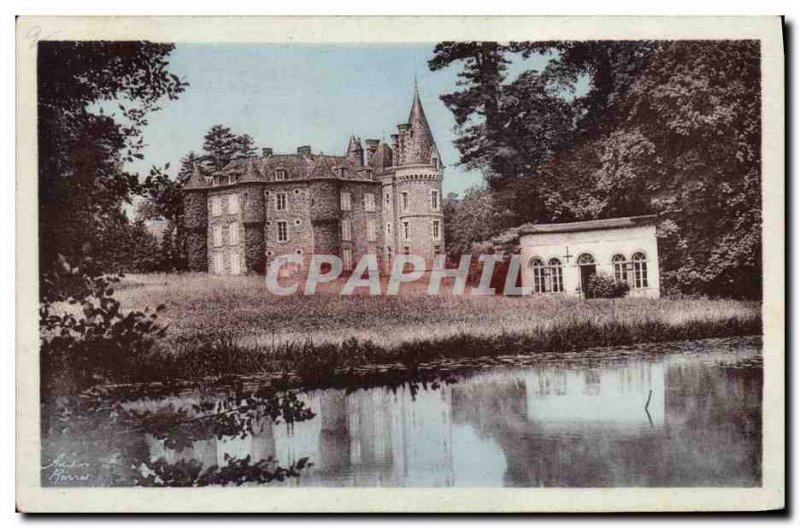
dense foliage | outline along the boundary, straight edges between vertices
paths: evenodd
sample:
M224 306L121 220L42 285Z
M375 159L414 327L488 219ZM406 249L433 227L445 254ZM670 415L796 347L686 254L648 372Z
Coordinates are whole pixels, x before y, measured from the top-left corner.
M494 205L495 230L527 222L569 221L657 213L663 284L667 292L754 297L761 295L760 55L757 41L583 41L579 42L439 43L429 64L433 71L453 65L460 65L458 91L441 97L456 118L461 165L483 170ZM538 54L550 59L541 71L528 70L511 80L506 75L509 63ZM476 230L450 226L456 248L478 241ZM451 216L474 207L471 199L450 206ZM589 87L581 94L582 82Z
M602 274L594 274L589 279L586 290L587 297L594 298L622 298L626 296L630 288L628 283L616 280L612 277Z
M90 293L74 297L70 295L64 299L69 305L78 306L79 310L56 308L50 300L40 304L40 330L41 336L40 359L42 375L41 397L45 400L56 396L76 394L96 384L111 380L127 381L119 378L121 374L133 372L132 364L146 356L166 331L166 327L158 324L156 313L164 309L162 304L152 313L136 311L123 312L118 301L113 296L113 284L119 281L117 277L91 277L80 275L77 269L70 270L66 261L62 260L66 273L74 273L76 279L84 281L85 287Z
M43 41L38 44L37 66L40 269L43 277L60 266L59 254L73 264L80 261L86 273L117 270L129 260L130 254L119 254L130 247L119 243L130 239L132 226L123 211L123 205L131 201L132 196L142 191L138 176L123 170L123 163L142 158L143 139L140 130L147 122L147 113L158 109L158 102L164 98L175 99L188 85L169 71L167 59L173 49L173 45L131 41Z

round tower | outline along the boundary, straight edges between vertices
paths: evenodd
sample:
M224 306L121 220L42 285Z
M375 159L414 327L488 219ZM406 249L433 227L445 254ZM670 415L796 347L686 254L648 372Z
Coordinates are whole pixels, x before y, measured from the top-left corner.
M246 270L264 274L266 261L264 224L266 215L265 204L265 186L261 183L253 161L251 158L246 167L244 176L240 182L242 186L243 203L242 212L242 221L244 228L244 253ZM267 148L265 153L271 151Z
M340 206L340 187L338 181L326 180L319 180L311 183L309 193L311 197L310 208L310 217L313 230L314 254L328 254L339 255L341 242L340 237L340 221L341 217Z
M207 220L208 213L207 194L205 184L197 166L195 165L191 176L184 186L183 191L183 221L186 234L186 243L187 263L189 271L208 272L207 240L208 235Z
M397 233L398 253L416 254L424 257L428 266L432 267L434 257L444 253L443 215L441 201L443 172L439 154L423 109L419 94L415 87L414 99L407 123L399 124L397 141L399 162L395 173L395 213L397 220Z

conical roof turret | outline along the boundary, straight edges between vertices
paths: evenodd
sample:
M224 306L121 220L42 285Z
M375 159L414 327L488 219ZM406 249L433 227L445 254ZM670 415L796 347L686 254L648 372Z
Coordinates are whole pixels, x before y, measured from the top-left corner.
M417 86L415 84L413 101L408 120L409 129L405 147L404 164L429 164L434 154L438 157L438 152L422 104Z
M192 173L184 185L184 190L199 189L206 187L205 180L200 171L199 167L197 163L192 163Z

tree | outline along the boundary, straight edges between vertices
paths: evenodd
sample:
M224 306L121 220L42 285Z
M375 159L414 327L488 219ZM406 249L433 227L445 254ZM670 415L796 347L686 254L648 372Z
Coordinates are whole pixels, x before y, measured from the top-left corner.
M503 45L491 42L461 43L444 42L436 46L429 67L434 71L459 63L462 68L458 75L458 91L442 95L441 99L454 115L458 134L455 144L460 153L460 164L483 172L491 189L502 193L507 185L520 176L529 174L536 165L563 145L574 128L574 109L561 95L550 88L546 77L534 71L523 72L512 83L506 83L506 70L511 61L507 56L518 49L519 45Z
M667 291L759 297L761 289L760 55L756 41L585 41L509 43L501 53L542 53L552 57L543 71L522 73L518 97L512 98L515 83L499 84L495 125L471 128L470 151L462 153L462 159L481 160L502 224L580 220L652 213L657 214L662 280ZM556 93L573 93L578 79L588 79L589 91L572 99L555 97L571 109L573 127L557 116L571 113L546 99ZM519 176L497 162L505 159L515 159L513 165L530 163ZM543 125L529 123L533 116L548 116ZM452 108L458 124L465 111ZM474 82L467 90L481 90ZM509 130L508 138L496 130Z
M203 149L205 153L204 157L211 164L207 167L213 171L217 171L222 169L234 159L249 157L255 155L254 142L251 136L246 134L240 135L234 134L231 129L222 125L215 125L204 135Z
M461 64L462 68L458 74L458 85L462 90L439 96L455 117L458 135L455 143L461 154L460 163L469 168L484 168L491 167L491 156L495 151L498 128L498 112L500 101L500 86L504 79L508 61L505 56L505 46L495 42L443 42L435 45L434 54L428 63L430 70L436 71L457 63Z
M462 199L452 193L447 196L443 202L443 208L445 236L447 243L447 255L457 262L461 255L471 253L474 244L487 240L499 230L501 221L494 202L493 194L485 187L474 186L465 190Z
M80 262L86 272L96 274L114 266L110 242L118 238L126 220L120 208L140 191L138 177L121 169L123 163L142 158L143 140L140 133L148 113L157 110L161 98L175 99L188 85L168 70L167 58L173 49L173 45L130 41L41 41L38 45L37 65L39 201L39 264L42 277L59 275L64 259L72 265ZM54 279L41 280L43 289L54 285ZM117 104L117 111L107 114L112 102Z
M191 176L196 165L202 165L203 161L202 156L198 156L194 151L191 151L181 158L178 176L178 180L181 184L187 181Z

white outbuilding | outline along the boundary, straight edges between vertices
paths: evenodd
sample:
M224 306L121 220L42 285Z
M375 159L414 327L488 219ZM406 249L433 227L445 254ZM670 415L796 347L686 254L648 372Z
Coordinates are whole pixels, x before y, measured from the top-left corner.
M520 227L518 231L522 264L522 285L531 288L534 294L556 294L586 296L586 286L591 276L598 273L629 284L629 297L660 297L659 266L655 222L655 216L648 215L566 223L529 225Z

